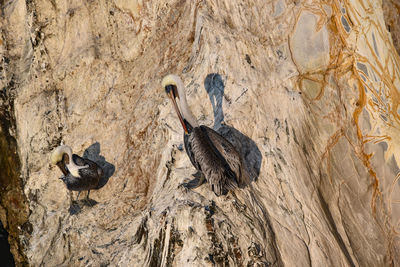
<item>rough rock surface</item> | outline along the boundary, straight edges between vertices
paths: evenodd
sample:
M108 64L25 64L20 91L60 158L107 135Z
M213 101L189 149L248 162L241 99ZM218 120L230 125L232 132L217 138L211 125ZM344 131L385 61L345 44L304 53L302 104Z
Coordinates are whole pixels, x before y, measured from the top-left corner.
M8 232L11 249L18 265L47 266L307 266L389 266L400 262L400 228L399 141L400 61L386 27L381 2L370 0L321 1L316 0L230 1L210 0L90 1L6 0L0 2L0 63L1 166L7 166L7 175L1 170L1 221ZM206 185L191 191L178 186L195 172L183 149L183 133L172 107L160 85L162 77L168 73L180 74L187 88L188 101L200 124L212 126L232 142L245 158L253 182L247 187L217 198ZM91 192L92 202L75 201L77 193L68 191L59 179L60 171L49 163L49 153L60 143L69 144L74 152L99 162L106 170L108 181L101 189Z
M393 40L393 44L395 47L398 53L400 54L400 0L385 0L387 1L382 1L384 16L387 29L391 34L391 36Z

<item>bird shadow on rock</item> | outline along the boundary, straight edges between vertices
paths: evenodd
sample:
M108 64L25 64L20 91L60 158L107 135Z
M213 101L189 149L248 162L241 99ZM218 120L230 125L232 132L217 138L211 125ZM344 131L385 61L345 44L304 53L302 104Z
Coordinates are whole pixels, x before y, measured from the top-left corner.
M70 206L69 211L70 215L75 215L79 214L82 210L82 208L86 206L89 207L94 207L98 202L92 199L82 199L78 200L73 200Z
M98 187L95 189L99 189L105 186L108 182L110 178L115 172L115 166L112 164L106 161L104 156L100 155L101 150L100 149L100 142L95 142L86 149L85 150L82 157L90 160L94 162L103 169L104 174L100 181ZM71 215L77 214L81 212L82 208L86 206L91 207L95 206L98 202L92 199L88 198L89 199L84 199L72 201L69 211Z
M255 142L247 136L231 126L224 124L224 116L222 104L223 100L225 86L221 75L217 73L212 73L207 75L204 82L204 86L209 96L213 108L214 116L214 124L213 129L216 131L229 141L236 149L241 156L244 162L243 163L250 177L250 182L257 180L259 175L262 161L262 155Z

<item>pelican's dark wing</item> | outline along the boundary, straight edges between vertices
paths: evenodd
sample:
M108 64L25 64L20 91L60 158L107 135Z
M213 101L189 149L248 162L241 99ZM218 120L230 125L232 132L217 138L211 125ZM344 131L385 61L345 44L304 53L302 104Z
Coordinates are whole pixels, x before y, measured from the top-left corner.
M85 159L75 154L73 154L72 157L72 161L78 166L84 166L88 164L85 164Z
M226 194L228 190L235 188L241 181L241 174L242 162L239 154L230 142L209 127L201 126L193 129L188 142L191 146L194 163L198 165L208 181L212 189L217 195Z
M206 126L199 126L204 128L214 145L217 149L227 161L230 167L236 175L238 185L241 187L249 184L250 180L249 175L246 169L242 158L234 146L230 142L217 132L210 128Z
M186 152L193 166L199 171L201 171L201 167L195 160L193 151L192 146L190 140L190 135L186 134L184 134L184 143Z
M101 178L103 177L104 173L101 167L100 167L94 162L88 159L83 158L73 153L72 158L72 159L76 165L81 166L88 166L87 168L83 168L78 170L80 177L86 180L87 186L91 186L93 190L98 184Z

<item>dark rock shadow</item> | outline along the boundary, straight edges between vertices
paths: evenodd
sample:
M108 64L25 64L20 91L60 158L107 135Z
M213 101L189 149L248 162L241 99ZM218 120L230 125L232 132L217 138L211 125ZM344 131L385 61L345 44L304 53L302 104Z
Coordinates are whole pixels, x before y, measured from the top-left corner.
M99 184L98 189L102 188L108 181L110 177L114 174L115 170L115 166L112 164L106 161L104 157L100 155L100 145L97 141L95 143L91 145L85 150L82 157L93 161L99 165L103 170L104 171L104 175Z
M2 266L8 267L12 267L15 266L15 263L13 255L10 250L10 245L8 241L8 233L3 226L2 222L0 220L0 253L2 256Z
M221 76L217 73L212 73L207 75L204 84L206 90L208 94L213 107L214 117L214 130L216 131L228 140L238 151L244 161L245 166L250 176L250 181L256 181L259 175L262 161L262 155L255 142L251 139L236 129L230 126L224 124L224 117L222 105L224 93L224 83Z

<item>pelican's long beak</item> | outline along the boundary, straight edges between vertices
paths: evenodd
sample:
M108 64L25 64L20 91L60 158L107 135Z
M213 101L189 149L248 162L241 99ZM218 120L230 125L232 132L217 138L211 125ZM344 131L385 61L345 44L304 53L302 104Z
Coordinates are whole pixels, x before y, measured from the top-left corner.
M174 91L171 87L169 90L168 88L169 93L168 94L171 99L174 106L176 112L180 121L185 132L185 134L188 134L188 131L183 119L183 118L179 109L176 102L175 97ZM172 88L172 85L168 85L165 87L171 86Z
M65 163L64 165L63 161L60 161L55 164L60 168L60 169L64 175L67 175L68 173L65 167Z

